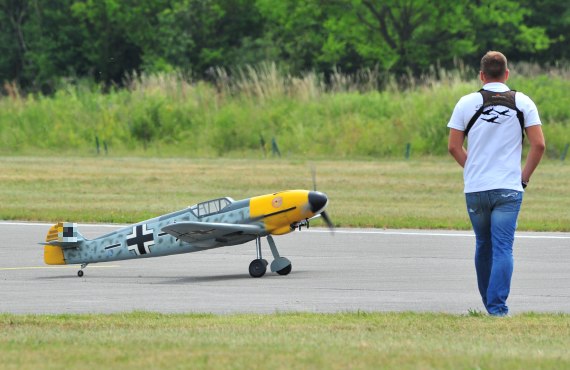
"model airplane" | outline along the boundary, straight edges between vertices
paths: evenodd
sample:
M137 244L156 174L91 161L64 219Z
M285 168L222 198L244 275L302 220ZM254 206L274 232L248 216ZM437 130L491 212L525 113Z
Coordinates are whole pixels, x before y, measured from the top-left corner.
M261 245L261 238L266 237L274 258L270 266L271 271L283 275L290 274L292 267L291 262L286 258L279 255L272 235L286 234L304 226L309 227L309 220L320 216L332 230L333 225L325 211L328 201L327 195L317 191L291 190L236 201L227 197L206 201L176 212L167 214L132 225L91 240L86 239L78 232L76 223L58 223L50 228L44 244L44 262L50 265L81 264L81 268L77 273L79 277L83 276L83 270L88 264L138 258L144 258L194 252L215 248L240 244L256 240L257 257L249 265L249 272L252 277L262 277L266 272L268 262L262 258Z

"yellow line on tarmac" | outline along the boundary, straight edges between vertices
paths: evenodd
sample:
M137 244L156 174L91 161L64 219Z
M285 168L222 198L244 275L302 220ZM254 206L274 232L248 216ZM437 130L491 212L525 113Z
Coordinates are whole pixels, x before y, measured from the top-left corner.
M18 267L0 267L0 271L7 270L20 270L41 269L69 269L71 268L76 269L80 267L80 265L69 265L67 266L40 266ZM89 266L89 269L96 268L112 268L121 267L118 265L106 265L104 266Z

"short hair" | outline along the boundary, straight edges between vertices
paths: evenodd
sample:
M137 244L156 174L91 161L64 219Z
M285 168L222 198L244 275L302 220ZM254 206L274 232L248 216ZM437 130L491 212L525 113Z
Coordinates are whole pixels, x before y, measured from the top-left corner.
M494 79L498 79L504 76L506 72L507 68L507 59L503 53L496 51L489 51L482 57L480 65L480 70L489 78Z

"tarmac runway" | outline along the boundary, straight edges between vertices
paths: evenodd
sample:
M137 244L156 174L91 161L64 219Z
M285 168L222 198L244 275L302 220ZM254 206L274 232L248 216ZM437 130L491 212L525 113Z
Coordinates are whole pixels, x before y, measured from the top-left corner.
M275 237L280 254L292 260L293 270L287 277L268 272L264 277L255 279L248 275L248 265L255 257L255 243L251 243L190 254L88 265L82 278L77 277L78 266L46 266L43 262L43 246L39 245L51 224L0 222L0 313L103 313L132 311L234 313L313 312L372 311L426 311L456 313L466 313L471 309L484 311L477 289L473 262L474 236L471 232L439 231L336 229L334 237L325 229L312 229ZM513 314L529 311L570 313L570 233L518 233L515 243L515 267L509 305ZM88 239L112 231L117 225L80 225L79 229ZM271 263L269 248L264 239L264 256Z

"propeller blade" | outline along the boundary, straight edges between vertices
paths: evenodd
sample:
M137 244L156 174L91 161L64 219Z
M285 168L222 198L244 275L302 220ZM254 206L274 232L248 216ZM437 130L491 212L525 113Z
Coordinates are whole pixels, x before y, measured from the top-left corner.
M331 232L334 232L334 225L333 223L326 212L327 211L324 211L320 214L323 219L329 228Z
M313 190L316 191L317 191L316 174L316 169L314 165L312 166L311 167L311 171L313 186Z

